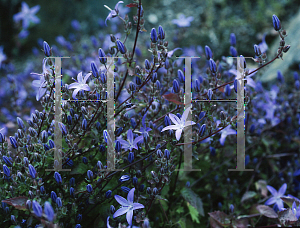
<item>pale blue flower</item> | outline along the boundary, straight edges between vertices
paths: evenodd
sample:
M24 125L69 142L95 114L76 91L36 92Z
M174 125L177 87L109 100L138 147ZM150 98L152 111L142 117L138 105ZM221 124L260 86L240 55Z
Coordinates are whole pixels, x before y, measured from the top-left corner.
M42 74L32 73L30 74L35 75L41 76L39 80L35 80L32 82L32 86L36 87L40 88L39 89L36 95L36 100L39 101L41 97L43 97L45 94L47 90L47 81L45 79L45 75L51 73L49 69L47 68L46 64L48 59L44 58L43 61L43 72Z
M285 182L281 187L278 192L271 186L267 185L267 189L270 191L273 196L266 201L265 204L266 205L270 205L275 203L278 206L279 210L283 208L284 208L282 199L280 197L284 196L285 191L286 192L287 185Z
M36 24L40 22L40 20L35 14L39 11L40 7L41 6L37 5L31 8L30 9L26 2L22 2L22 7L21 12L18 13L13 16L13 18L15 22L20 22L18 21L22 20L22 26L24 29L28 28L31 22L35 24Z
M3 46L0 46L0 67L1 69L2 62L6 60L7 58L4 52L3 51Z
M72 95L73 99L77 99L76 98L77 93L81 90L90 91L90 87L86 84L87 79L90 77L91 73L88 73L83 79L82 72L80 72L77 76L77 82L73 83L68 86L69 89L76 89L74 90ZM74 78L72 79L76 81Z
M292 211L297 218L298 219L299 219L300 213L300 204L297 209L296 202L294 201L292 205Z
M124 3L123 1L119 1L115 6L114 10L111 9L106 5L103 6L106 7L109 11L110 9L110 12L105 21L106 27L107 25L107 20L110 20L112 18L117 17L119 13L118 6L120 3Z
M221 145L224 146L225 140L228 135L236 134L236 130L231 129L231 125L229 125L220 132L221 133L220 142Z
M139 203L134 203L134 194L135 188L132 188L129 192L127 196L127 200L121 196L117 195L114 196L117 201L122 207L115 212L113 216L113 218L115 218L122 215L126 213L126 218L129 225L130 227L132 224L133 211L135 210L144 208L144 205L143 205Z
M122 144L122 148L126 150L127 152L128 148L131 152L132 150L133 149L138 149L137 143L141 142L142 140L143 142L143 136L139 136L134 139L133 134L131 129L129 129L127 133L127 141L122 139L118 139L118 141Z
M179 27L189 27L190 25L190 21L191 23L194 19L194 17L192 16L190 16L186 18L184 14L180 14L178 19L174 19L173 18L172 23L177 25Z
M175 125L170 125L166 127L165 127L160 131L162 132L166 130L170 130L172 129L177 131L175 133L177 141L179 141L181 137L182 132L185 127L196 124L195 122L191 121L186 121L187 118L190 111L190 107L184 111L184 112L180 120L176 115L175 115L171 113L170 112L169 116L171 120Z

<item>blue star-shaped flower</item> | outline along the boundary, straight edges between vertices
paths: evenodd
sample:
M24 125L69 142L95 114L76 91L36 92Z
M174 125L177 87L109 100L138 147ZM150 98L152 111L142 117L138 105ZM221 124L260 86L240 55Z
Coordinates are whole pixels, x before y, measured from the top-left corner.
M136 131L134 132L140 133L142 134L144 138L148 138L149 137L149 133L148 132L152 130L151 128L147 127L146 128L145 119L147 114L145 114L142 120L142 128L141 126L140 131Z
M138 137L134 139L133 134L131 129L129 129L127 133L127 139L128 141L122 139L118 139L118 141L122 144L122 148L126 150L127 152L128 148L131 152L132 150L133 149L138 149L137 143L141 142L142 140L143 142L143 136L138 136Z
M135 188L132 188L129 192L127 196L127 200L121 196L117 195L114 196L118 203L121 204L122 207L115 212L113 216L113 218L115 218L122 215L126 213L126 218L129 225L130 227L132 224L133 210L141 209L145 206L139 203L134 203L134 194Z
M223 147L224 146L225 140L228 135L236 134L236 130L231 129L231 125L228 126L221 131L220 143Z
M20 20L24 21L22 23L22 27L25 29L27 29L29 26L31 22L35 24L39 23L40 21L40 20L35 14L39 11L40 7L39 5L33 6L35 7L29 8L29 6L24 2L22 2L22 7L21 12L18 13L13 16L13 18L15 22L19 22Z
M192 16L190 16L186 18L184 14L180 14L178 19L174 19L173 18L172 23L177 25L179 27L189 27L190 25L190 21L191 23L194 19L194 17Z
M287 185L285 182L281 187L278 192L271 186L267 185L267 189L270 191L273 196L266 201L265 204L266 205L270 205L275 203L278 207L279 210L283 208L284 208L282 199L280 197L284 196L285 191L286 192Z
M111 9L106 5L103 6L106 7L109 11L110 9L110 12L105 21L105 25L107 26L107 20L110 20L112 18L117 17L119 13L118 6L120 3L124 3L123 1L119 1L115 6L114 10Z
M73 83L68 86L69 89L76 89L74 90L72 95L73 99L77 99L76 98L77 93L81 90L90 91L90 87L86 84L87 79L90 77L91 73L88 73L83 79L82 72L80 72L77 76L77 82ZM74 78L72 79L76 81Z

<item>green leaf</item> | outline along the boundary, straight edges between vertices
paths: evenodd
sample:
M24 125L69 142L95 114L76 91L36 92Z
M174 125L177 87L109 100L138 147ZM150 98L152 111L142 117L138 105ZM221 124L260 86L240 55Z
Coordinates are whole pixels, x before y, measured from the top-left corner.
M188 209L189 207L190 214L192 218L193 221L199 224L200 224L200 222L198 216L199 214L196 208L194 207L189 203L187 203Z
M252 198L256 196L256 192L252 191L248 191L246 192L245 192L241 200L241 202L245 201Z
M180 218L180 219L177 224L181 227L179 228L186 228L186 223L185 218Z
M184 212L184 208L182 207L180 207L175 211L180 214L180 213Z
M256 207L260 214L261 214L269 218L278 218L278 215L277 214L272 208L265 205L259 205Z
M80 164L73 169L73 167L70 173L71 175L76 174L81 174L86 173L87 169L86 171L86 165L82 163L80 163Z
M28 199L29 198L24 196L21 196L17 197L4 200L1 201L8 204L16 208L17 209L22 210L26 210L26 202Z
M204 216L204 212L203 205L201 198L191 189L186 187L185 186L181 192L181 193L184 199L193 206L193 207L197 209L198 213L202 216Z
M299 204L300 206L300 201L298 201L298 200L291 197L280 197L291 209L292 207L293 202L295 202L298 209Z

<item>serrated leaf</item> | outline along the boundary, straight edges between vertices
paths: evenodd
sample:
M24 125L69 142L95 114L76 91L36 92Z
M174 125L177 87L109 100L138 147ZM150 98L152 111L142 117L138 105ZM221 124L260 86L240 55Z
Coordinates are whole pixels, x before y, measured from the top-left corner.
M269 218L278 218L278 215L272 208L265 205L259 205L256 207L260 214L261 214Z
M286 221L292 222L296 222L298 220L296 216L294 214L290 208L279 212L278 215L279 220L283 223L284 222L288 222Z
M19 197L11 198L10 199L2 200L2 202L7 203L9 205L13 206L17 209L22 210L26 210L26 202L28 199L28 197L22 196Z
M216 223L211 222L211 224L213 223L215 226L212 227L226 227L230 226L230 216L229 216L225 213L221 211L213 211L215 212L208 213L211 219L213 219L215 222Z
M198 213L202 216L204 216L204 212L203 205L201 198L191 189L186 187L185 186L181 192L181 194L185 200L189 203L194 207L197 209Z
M196 208L194 207L189 203L187 203L188 208L190 212L191 218L192 216L192 220L197 223L200 224L199 217L198 219L199 214Z
M249 191L245 192L241 200L241 202L243 202L256 196L256 192L252 191Z
M300 204L300 201L294 198L290 197L280 197L291 209L292 207L293 202L295 202L297 207L297 209Z
M180 219L177 223L180 227L181 228L186 228L186 223L185 218L180 218Z
M180 213L184 212L184 208L182 207L180 207L175 211L180 214Z

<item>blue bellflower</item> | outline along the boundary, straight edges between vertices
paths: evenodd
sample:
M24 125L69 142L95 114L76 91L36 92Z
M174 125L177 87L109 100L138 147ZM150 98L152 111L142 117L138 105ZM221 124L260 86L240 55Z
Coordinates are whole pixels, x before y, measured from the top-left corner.
M41 21L40 20L35 14L39 11L40 7L41 6L37 5L31 8L30 9L26 2L22 2L22 7L21 12L18 13L13 16L14 21L17 22L21 21L22 19L22 25L23 29L27 29L29 26L31 22L35 24L37 24Z
M46 66L47 60L45 57L43 60L43 72L42 74L32 73L30 74L35 75L41 76L39 80L35 80L32 82L32 86L36 87L40 88L39 89L36 95L36 100L39 101L41 97L43 97L45 94L47 90L47 81L45 79L45 75L50 73L49 68L48 70Z
M80 72L77 76L77 82L70 84L68 88L71 89L76 89L74 90L72 95L73 99L76 99L76 96L80 90L90 91L90 87L86 84L87 79L90 77L91 73L88 73L83 79L82 72ZM74 78L72 79L76 81Z
M184 111L184 112L180 120L176 115L175 115L171 113L170 112L169 116L171 120L175 125L171 125L166 127L161 130L162 132L166 130L170 130L172 129L177 131L175 132L177 141L179 141L181 137L182 132L185 127L196 124L195 122L191 121L186 121L187 118L190 111L190 107Z
M109 10L111 11L110 12L105 21L105 25L107 26L107 20L110 20L112 18L117 17L119 13L118 6L120 3L124 3L123 1L119 1L115 6L114 10L110 9L109 7L105 5L103 6L105 7Z
M268 199L265 203L265 205L270 205L275 203L280 211L283 207L284 208L283 204L283 200L280 197L284 196L284 192L285 193L287 188L287 184L285 182L280 188L278 191L276 190L271 186L267 185L267 189L271 192L272 196L272 197Z
M118 141L122 144L122 148L126 150L127 152L128 148L131 152L132 150L133 149L138 149L137 143L142 142L143 140L143 136L139 136L134 139L134 137L131 129L129 129L127 133L127 141L122 139L118 139Z
M114 196L118 203L121 204L122 207L115 212L113 216L113 218L115 218L122 215L126 213L126 218L129 225L130 227L132 224L133 210L141 209L145 206L139 203L134 203L134 194L135 188L132 188L129 192L127 196L127 200L121 196L117 195Z
M151 128L147 127L146 128L145 120L147 113L143 116L142 123L142 128L141 126L140 131L136 131L134 132L141 133L146 140L149 136L149 133L148 132L152 130Z
M190 16L186 18L184 14L180 14L178 19L174 19L173 18L172 23L175 24L179 27L189 27L191 22L195 19L194 18L193 16Z

